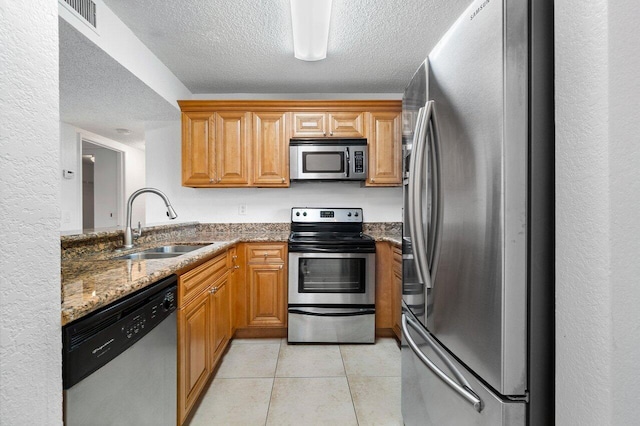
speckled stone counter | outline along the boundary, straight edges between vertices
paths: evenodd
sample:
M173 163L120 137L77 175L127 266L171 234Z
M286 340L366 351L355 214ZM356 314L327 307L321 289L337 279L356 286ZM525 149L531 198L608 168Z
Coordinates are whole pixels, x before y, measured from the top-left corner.
M288 239L290 223L226 224L201 224L193 223L157 226L143 229L143 236L137 240L135 248L124 251L116 249L122 244L122 230L79 235L61 236L62 257L61 280L62 325L69 323L178 271L186 271L190 265L212 257L239 242L284 242ZM116 257L158 246L175 244L204 245L199 249L173 258L138 260L115 260ZM399 224L391 224L365 224L365 232L379 241L388 241L400 245L401 237Z

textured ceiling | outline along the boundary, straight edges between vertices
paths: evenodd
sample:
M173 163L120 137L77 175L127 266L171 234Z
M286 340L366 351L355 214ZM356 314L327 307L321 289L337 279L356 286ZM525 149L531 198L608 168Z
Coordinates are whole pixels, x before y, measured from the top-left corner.
M62 121L116 141L140 148L144 148L144 122L151 121L180 120L179 110L151 89L110 56L61 18L59 18L60 115ZM117 133L116 128L126 128L133 132L128 135Z
M401 93L414 72L440 38L472 0L333 0L327 59L316 62L305 62L293 58L289 0L254 0L250 1L206 0L171 1L167 0L103 0L106 4L165 65L195 94L256 93L276 94L333 93ZM102 50L80 34L63 19L59 19L60 27L60 120L114 140L142 148L144 144L144 122L149 121L178 120L180 112ZM129 136L117 133L115 128L129 128L132 132Z
M106 4L175 75L194 93L401 93L415 70L446 30L472 0L333 0L327 59L316 62L306 62L294 59L289 0L264 0L244 1L210 0L170 1L147 0L104 0Z

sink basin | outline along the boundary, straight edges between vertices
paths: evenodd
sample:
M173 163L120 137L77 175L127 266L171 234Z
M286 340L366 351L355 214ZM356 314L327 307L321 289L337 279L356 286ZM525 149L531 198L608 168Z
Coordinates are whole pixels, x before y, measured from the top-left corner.
M145 250L141 253L162 253L181 254L190 252L204 247L204 245L169 245L165 246L157 247Z
M208 244L204 244L200 245L169 245L152 248L139 252L132 253L114 258L116 260L136 260L159 259L173 258L201 248Z
M176 257L181 255L185 253L168 253L148 252L150 253L144 252L139 252L137 253L133 253L121 256L115 258L115 260L136 260L159 259L163 259Z

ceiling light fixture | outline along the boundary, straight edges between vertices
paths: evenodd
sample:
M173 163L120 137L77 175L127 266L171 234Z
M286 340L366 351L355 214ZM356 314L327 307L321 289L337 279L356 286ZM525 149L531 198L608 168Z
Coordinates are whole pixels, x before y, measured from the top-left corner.
M327 50L330 17L331 13L332 0L290 0L293 32L294 48L294 54L295 58L306 61L318 61L326 58Z

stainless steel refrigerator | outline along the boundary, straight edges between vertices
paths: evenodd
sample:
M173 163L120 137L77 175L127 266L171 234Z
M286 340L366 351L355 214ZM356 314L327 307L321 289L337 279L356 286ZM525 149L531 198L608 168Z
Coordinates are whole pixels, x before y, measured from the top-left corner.
M478 0L472 3L434 48L406 88L403 100L404 214L403 233L402 410L405 425L548 425L554 422L554 295L554 236L553 41L553 2L540 0Z

